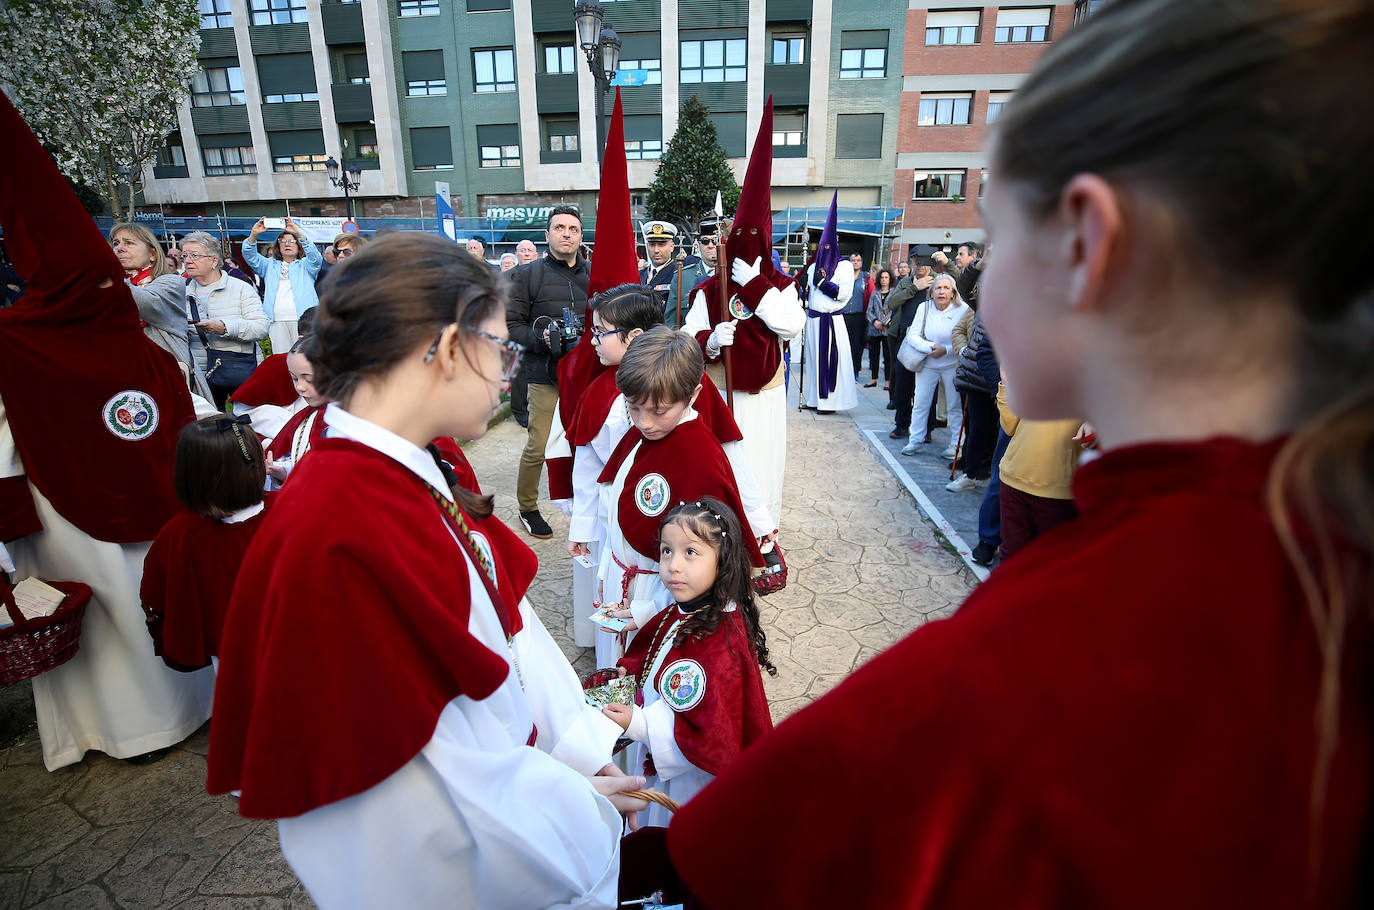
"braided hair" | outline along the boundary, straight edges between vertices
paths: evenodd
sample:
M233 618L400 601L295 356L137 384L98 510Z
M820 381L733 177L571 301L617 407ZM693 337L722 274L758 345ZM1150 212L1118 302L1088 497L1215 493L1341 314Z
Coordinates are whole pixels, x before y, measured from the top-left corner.
M708 544L717 554L717 572L709 603L693 613L681 626L674 641L679 644L693 638L700 640L717 630L727 605L733 602L744 619L747 635L758 664L772 676L776 676L777 670L770 660L765 634L761 627L758 605L752 582L752 570L740 522L729 506L716 498L704 497L695 501L679 504L666 515L660 525L660 532L671 523Z

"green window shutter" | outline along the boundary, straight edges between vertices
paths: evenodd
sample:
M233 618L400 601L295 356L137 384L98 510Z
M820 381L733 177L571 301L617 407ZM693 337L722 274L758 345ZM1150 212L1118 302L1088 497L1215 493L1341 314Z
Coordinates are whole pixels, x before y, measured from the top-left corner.
M343 67L345 79L364 78L370 75L367 57L366 53L351 53L343 55Z
M728 157L744 157L747 152L745 113L728 112L730 113L710 113L709 118L716 126L719 141Z
M889 44L889 30L858 30L854 31L841 31L841 49L887 48Z
M403 64L406 81L445 80L442 50L426 50L403 52Z
M203 69L209 69L235 67L240 67L240 61L237 56L231 57L219 57L206 56L197 58L198 65Z
M256 63L264 95L317 91L312 55L306 54L284 54L256 57Z
M419 127L410 129L412 159L415 167L428 167L453 164L453 154L449 126Z
M623 120L626 140L662 140L662 117L658 115L637 115L635 116L625 116Z
M251 133L225 133L217 134L203 135L199 137L200 147L205 148L226 148L253 147L253 141Z
M520 144L518 124L487 124L477 126L477 140L479 146L511 146Z
M313 130L276 131L268 134L271 150L274 157L324 154L325 150L322 132Z
M882 153L883 114L837 114L835 153L836 159L851 158L880 158Z
M471 12L512 9L511 0L467 0L467 10Z
M629 60L654 59L661 59L660 35L656 33L641 32L619 35L622 42L621 58Z

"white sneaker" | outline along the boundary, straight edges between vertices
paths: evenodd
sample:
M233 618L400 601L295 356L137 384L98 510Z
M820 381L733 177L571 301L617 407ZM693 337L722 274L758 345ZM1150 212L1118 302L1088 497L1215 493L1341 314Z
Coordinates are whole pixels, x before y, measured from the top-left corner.
M941 453L941 457L945 459L954 459L957 454L955 448L951 446Z
M975 487L975 481L967 475L962 473L946 485L945 490L952 492L961 492L970 490Z

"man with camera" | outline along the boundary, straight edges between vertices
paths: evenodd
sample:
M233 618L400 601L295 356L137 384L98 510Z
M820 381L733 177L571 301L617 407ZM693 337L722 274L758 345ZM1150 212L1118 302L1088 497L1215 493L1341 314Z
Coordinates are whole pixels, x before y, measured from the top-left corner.
M557 361L576 343L585 314L590 269L587 259L581 254L582 226L579 211L570 205L554 206L549 216L546 233L548 251L545 256L521 265L507 273L510 283L507 319L510 338L527 348L523 363L527 386L529 416L527 442L520 459L517 481L517 500L522 524L529 535L542 539L552 538L552 530L538 509L538 493L550 425L558 401Z

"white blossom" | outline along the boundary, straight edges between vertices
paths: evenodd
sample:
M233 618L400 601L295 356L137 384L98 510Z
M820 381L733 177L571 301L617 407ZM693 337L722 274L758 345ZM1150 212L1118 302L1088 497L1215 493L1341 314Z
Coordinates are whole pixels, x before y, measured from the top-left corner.
M152 163L168 135L178 128L177 110L188 94L199 47L199 15L195 0L0 0L0 84L67 176L102 192L116 216L122 211L120 187L127 193L130 213L142 183L145 165Z

